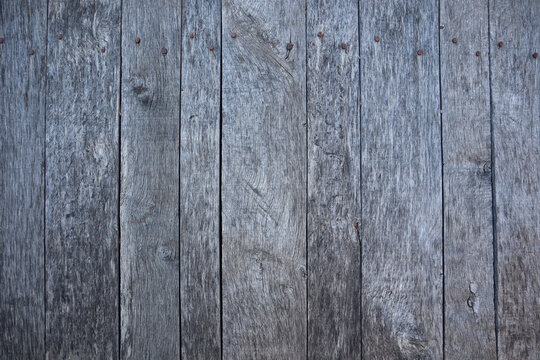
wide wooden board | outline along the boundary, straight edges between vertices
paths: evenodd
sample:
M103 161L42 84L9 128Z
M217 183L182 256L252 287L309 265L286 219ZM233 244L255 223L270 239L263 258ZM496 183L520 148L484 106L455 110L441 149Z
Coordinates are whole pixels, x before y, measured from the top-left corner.
M404 359L441 358L443 341L442 332L442 187L438 44L438 1L410 2L383 0L375 2L360 2L361 65L362 203L361 237L363 258L362 263L363 357L370 359L400 358Z
M486 359L496 359L494 303L491 162L491 136L490 113L488 20L488 2L458 1L441 1L441 23L443 27L440 31L441 63L441 85L443 137L444 223L445 334L445 359L481 358Z
M360 228L361 216L360 127L359 108L360 104L359 59L358 3L350 0L330 2L317 0L310 0L307 4L307 40L308 146L308 294L308 359L356 359L361 357L361 259Z
M0 2L0 38L4 39L0 47L0 242L0 359L25 358L43 358L45 354L44 229L44 165L46 57L47 53L46 27L47 5L45 0L35 0L24 2L16 0L8 0ZM34 49L34 55L29 54Z
M297 359L306 357L306 155L305 2L300 0L274 1L256 0L252 1L224 0L222 12L223 18L222 148L222 203L223 357L239 359Z
M46 137L46 335L47 357L51 359L64 358L118 358L118 104L120 73L120 0L114 0L97 2L84 0L78 1L48 1L48 43Z
M183 4L182 33L182 71L180 177L180 204L181 302L182 358L187 359L220 359L221 353L220 296L220 93L221 85L221 0L201 1L185 0Z
M496 213L495 236L497 247L497 285L498 353L499 359L538 359L540 355L540 268L540 172L540 59L533 58L533 54L540 51L540 2L533 0L490 0L491 83L492 89L493 163Z
M157 358L161 359L178 358L180 353L179 234L179 151L180 123L181 12L180 1L140 1L123 1L122 20L121 176L120 220L121 230L120 258L121 262L121 357L125 359Z

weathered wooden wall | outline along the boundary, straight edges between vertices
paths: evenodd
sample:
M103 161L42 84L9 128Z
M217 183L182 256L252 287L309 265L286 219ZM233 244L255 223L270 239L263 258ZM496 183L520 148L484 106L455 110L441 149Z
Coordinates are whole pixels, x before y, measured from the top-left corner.
M539 359L540 355L540 81L540 1L536 0L370 0L248 0L152 0L0 0L0 359Z

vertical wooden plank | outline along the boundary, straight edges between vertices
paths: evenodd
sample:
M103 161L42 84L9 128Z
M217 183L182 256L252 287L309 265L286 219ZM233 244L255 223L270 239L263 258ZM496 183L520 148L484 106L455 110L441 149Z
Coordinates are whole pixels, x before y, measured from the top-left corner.
M8 0L0 2L0 37L4 40L0 45L0 247L0 359L21 358L43 358L45 333L44 271L44 153L46 58L47 47L46 38L46 0L25 1ZM35 55L29 54L32 49Z
M361 251L359 239L361 194L360 183L359 61L358 2L349 0L332 2L320 0L310 0L307 5L308 71L307 75L308 115L308 269L308 359L355 359L361 357Z
M399 358L403 359L442 358L442 194L439 99L438 2L381 0L376 2L360 2L361 44L362 152L362 220L363 282L362 299L363 321L363 356L368 359Z
M178 358L180 354L179 255L179 166L180 106L181 2L163 0L150 2L140 1L123 1L122 24L122 49L121 188L120 220L121 226L121 357L127 359L156 358L165 359Z
M260 0L251 1L225 0L223 4L222 158L222 227L223 347L223 358L248 359L256 358L275 359L298 359L306 356L306 149L305 2L300 0L272 2Z
M182 32L182 72L180 178L180 201L181 303L182 359L221 359L220 297L220 149L221 25L221 0L207 1L185 0L183 5Z
M500 359L540 359L540 282L539 244L540 240L540 172L538 167L540 162L540 59L532 57L533 53L540 52L540 2L533 0L490 0L491 81L492 89L493 163L496 216L495 238L497 243L498 352Z
M445 26L441 31L441 76L443 139L444 221L445 307L445 359L482 358L496 358L494 307L491 163L491 142L489 94L488 2L454 1L441 1L441 24Z
M50 0L49 4L48 25L48 79L46 149L46 266L47 316L46 342L48 358L118 358L118 209L118 102L120 59L120 0L88 1Z

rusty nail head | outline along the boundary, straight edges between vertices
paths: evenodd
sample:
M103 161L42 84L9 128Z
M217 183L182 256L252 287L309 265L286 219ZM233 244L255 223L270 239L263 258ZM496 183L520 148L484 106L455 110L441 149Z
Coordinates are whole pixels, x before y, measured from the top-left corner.
M502 48L504 44L502 41L498 43L499 48Z
M322 32L318 32L317 36L320 38L324 37L323 36L323 33Z
M2 38L4 37L0 38L0 44L3 44L4 42L4 38Z
M30 54L31 56L35 54L34 50L30 50L29 52L29 56Z
M293 46L293 44L291 43L287 43L286 48L288 51L292 50Z
M161 52L164 57L168 52L169 51L165 48L162 48Z
M101 50L102 53L105 53L105 47L102 47Z
M191 39L193 39L195 35L193 34L195 33L191 33L190 36Z
M342 49L345 50L347 49L347 45L344 43L342 43L341 46Z
M135 40L135 43L138 44L139 44L141 40L138 36Z
M538 54L536 51L533 55L534 60L535 59L538 58Z
M375 38L375 42L379 42L380 40L380 39L377 35Z
M420 57L423 53L423 51L422 50L418 50L417 53Z
M453 38L452 41L455 45L457 42L457 38Z
M210 51L214 51L214 46L210 46Z
M479 51L478 52L477 50L476 55L478 58L481 54L481 52Z
M237 34L236 33L232 33L231 37L234 38L238 37L237 36Z
M63 38L63 34L59 34L58 37L59 40L62 40Z

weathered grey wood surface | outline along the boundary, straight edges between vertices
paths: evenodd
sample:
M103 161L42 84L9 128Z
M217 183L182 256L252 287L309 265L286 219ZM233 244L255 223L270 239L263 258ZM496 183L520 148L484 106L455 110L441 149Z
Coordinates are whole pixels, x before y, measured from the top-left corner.
M455 1L442 1L440 22L444 27L440 32L441 66L442 122L443 126L442 143L443 152L444 210L445 348L446 359L496 359L494 303L491 161L489 79L488 2Z
M179 135L181 24L180 1L123 1L122 22L121 168L121 191L120 206L121 240L120 252L121 266L121 357L128 359L146 359L152 358L167 359L178 358L180 353L179 288Z
M223 357L229 359L298 359L306 356L306 130L306 87L305 4L300 0L291 0L278 2L223 0L222 171L223 237L222 242L223 270Z
M181 106L180 199L181 307L182 359L221 359L220 290L220 97L221 75L221 0L203 1L183 0L182 35L182 102Z
M439 100L438 35L438 5L436 1L408 2L385 0L374 3L360 2L361 66L361 79L362 189L362 212L361 235L363 258L362 270L363 354L367 359L408 358L442 358L442 195ZM417 55L417 50L421 50L423 55Z
M16 0L8 0L0 2L0 37L5 40L0 46L0 255L0 359L25 358L43 358L45 353L44 340L45 331L44 276L44 160L46 55L47 51L46 32L46 1L38 0L23 2ZM34 55L30 55L30 50L34 50Z
M354 1L342 1L330 2L319 0L310 0L307 4L307 29L308 157L309 161L308 184L308 358L313 359L356 359L361 357L361 265L360 224L361 186L360 177L359 60L358 3Z
M118 170L118 97L120 81L120 0L98 2L88 1L49 1L48 24L46 142L46 341L47 358L51 359L64 358L118 358Z
M537 259L540 242L540 113L538 81L540 34L540 4L537 0L427 1L288 0L134 1L108 0L0 0L0 359L78 359L304 359L537 359L540 355L540 267Z
M491 79L492 99L494 192L496 208L495 238L497 243L498 354L500 359L538 359L540 355L540 206L540 89L540 59L531 56L540 49L540 2L533 0L490 0ZM503 46L499 48L498 43L503 41Z

